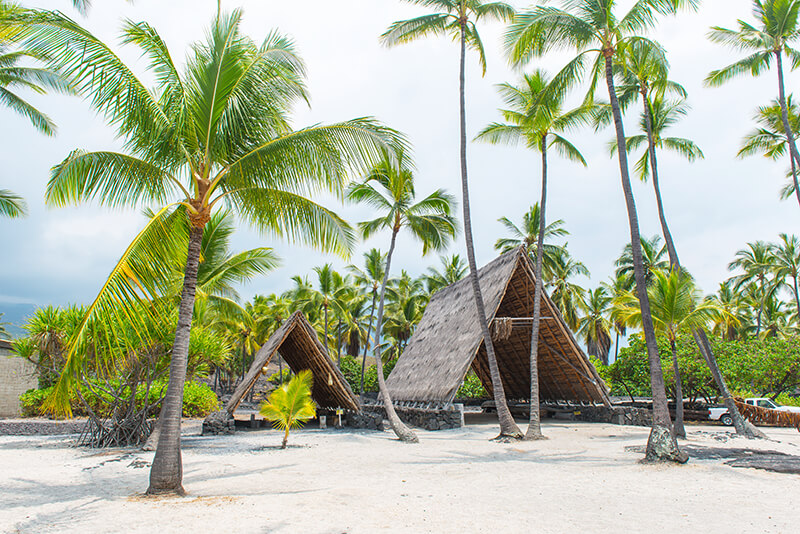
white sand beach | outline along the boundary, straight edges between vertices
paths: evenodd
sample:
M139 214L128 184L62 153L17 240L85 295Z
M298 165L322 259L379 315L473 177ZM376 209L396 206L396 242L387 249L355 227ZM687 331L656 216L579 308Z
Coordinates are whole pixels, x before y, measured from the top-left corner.
M242 432L226 437L199 437L199 422L187 423L183 451L186 498L143 498L152 454L135 450L93 450L73 448L66 437L0 436L0 531L15 533L87 532L166 533L236 532L241 533L354 533L399 532L462 533L691 532L714 533L763 532L794 533L800 528L800 476L725 465L726 459L693 459L685 466L641 465L641 454L629 448L643 446L649 429L599 424L547 421L543 427L549 441L505 444L490 441L497 427L486 421L459 430L422 432L419 445L401 445L391 433L308 429L292 434L288 450L279 450L280 434L273 430ZM754 442L732 437L727 427L691 425L685 446L693 451L715 449L722 457L738 447L800 455L800 434L791 429L766 429L771 440Z

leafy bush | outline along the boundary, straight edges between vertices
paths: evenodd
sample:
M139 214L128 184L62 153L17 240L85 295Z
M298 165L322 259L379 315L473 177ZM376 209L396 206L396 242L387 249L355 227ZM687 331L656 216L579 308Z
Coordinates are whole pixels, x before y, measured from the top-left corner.
M457 392L456 397L458 399L482 399L489 398L490 396L484 387L478 376L471 370L466 376L461 386Z
M711 338L711 344L721 371L727 382L729 389L736 395L757 397L778 395L788 404L799 402L786 394L800 387L800 344L797 339L777 339L724 341L718 338ZM621 349L618 359L611 366L596 365L601 376L608 384L613 395L650 396L649 368L644 341L640 333L629 337L629 347ZM690 333L683 333L677 338L676 347L685 398L710 397L718 396L718 392L705 360L700 354ZM658 346L666 385L669 390L673 389L674 379L670 348L666 339L659 337Z
M219 408L219 402L213 390L207 384L188 381L184 386L183 417L202 417ZM107 383L93 380L88 388L84 383L80 389L81 395L89 406L98 416L109 418L112 396L102 389L116 388L119 384L112 380ZM40 415L42 405L53 390L53 386L46 388L29 390L20 396L21 409L23 417L34 417ZM166 380L153 383L148 394L148 400L151 405L157 402L166 392ZM70 399L73 414L78 416L87 415L87 411L77 394L73 393ZM144 404L146 390L141 386L136 392L137 405L141 408ZM130 390L126 388L122 390L124 399L130 395Z
M288 382L291 375L291 369L287 367L283 369L282 374L283 372L283 378L281 381L281 373L279 372L274 373L268 377L268 381L274 384L280 384Z
M360 389L361 363L361 359L348 356L342 356L341 361L341 370L344 376L354 393L358 393ZM375 365L370 365L365 368L364 387L364 392L378 392L377 369ZM396 365L397 361L396 359L383 364L384 377L387 378Z

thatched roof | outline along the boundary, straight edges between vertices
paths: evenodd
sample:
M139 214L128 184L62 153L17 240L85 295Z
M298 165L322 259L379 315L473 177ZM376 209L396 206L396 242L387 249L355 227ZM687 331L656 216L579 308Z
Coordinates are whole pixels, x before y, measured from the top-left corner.
M263 368L267 366L277 351L294 373L309 369L313 375L312 397L319 407L333 409L340 408L359 411L359 404L357 399L345 378L328 355L324 347L317 337L317 333L301 312L296 312L284 322L281 326L259 350L250 369L224 408L232 415L243 398L256 383Z
M416 330L387 380L389 392L395 401L436 402L451 402L471 366L487 390L491 393L491 384L486 353L476 311L472 288L468 279L464 279L434 294ZM526 400L530 396L529 359L534 297L534 266L522 247L501 256L479 270L479 278L488 317L493 323L493 342L507 399ZM539 347L539 371L541 400L609 403L608 394L594 367L578 345L556 306L547 295L542 295Z

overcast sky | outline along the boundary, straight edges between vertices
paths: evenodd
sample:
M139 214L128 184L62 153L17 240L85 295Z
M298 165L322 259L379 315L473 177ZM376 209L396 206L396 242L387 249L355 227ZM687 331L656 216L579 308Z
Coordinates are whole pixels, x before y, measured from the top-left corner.
M460 197L458 162L458 49L448 38L433 38L391 49L381 47L377 38L391 22L422 14L423 9L395 0L223 0L223 9L244 8L244 31L260 42L273 27L293 38L308 67L311 108L297 108L296 127L371 115L406 134L413 145L417 168L417 190L422 196L441 186ZM775 240L780 232L795 233L800 212L795 202L778 200L786 165L757 157L739 161L735 156L744 135L752 128L753 109L770 101L777 92L774 70L756 80L744 78L714 90L701 86L706 73L734 61L739 56L705 39L710 25L733 27L737 18L750 18L750 0L706 0L699 12L664 20L653 35L668 49L673 79L687 87L692 112L670 133L697 141L707 158L693 164L663 153L660 157L663 198L682 262L693 272L704 291L713 292L728 275L726 267L735 252L752 240ZM43 195L50 168L75 148L94 150L120 147L111 129L79 98L36 94L30 98L60 126L57 137L47 139L7 109L0 107L0 186L24 195L30 205L30 216L21 220L0 219L0 312L11 303L54 304L90 302L130 240L143 224L143 218L134 211L112 211L88 205L64 209L45 208ZM588 130L570 134L589 162L589 168L551 158L548 218L566 220L571 253L589 267L593 277L580 283L594 287L609 276L629 233L617 164L607 153L610 129L597 134ZM504 215L516 221L539 197L539 158L528 150L471 143L468 151L477 257L480 265L494 258L493 244L503 231L497 220ZM160 32L176 58L184 57L189 43L202 38L217 6L214 0L138 0L132 5L120 0L97 1L87 19L72 11L68 0L24 1L24 5L64 10L116 49L121 19L146 20ZM502 24L488 24L481 28L487 48L488 72L482 79L475 56L469 57L467 91L468 134L471 139L487 123L498 119L496 84L517 79L519 73L508 68L501 52ZM267 236L261 236L242 226L234 241L236 250L261 246L275 247L285 266L241 289L244 297L288 289L291 275L311 273L312 267L331 260L339 269L348 262ZM434 256L422 258L419 245L401 236L394 265L417 275L439 260ZM660 232L650 184L634 184L643 236ZM354 223L369 215L364 209L327 203ZM530 65L556 72L568 58L560 54ZM372 247L387 248L387 239L379 236L360 246L353 259L360 263L362 251ZM140 73L144 67L135 50L121 49L121 56ZM634 133L636 117L631 113L626 134ZM462 237L449 251L463 254ZM798 76L789 73L787 83L790 93ZM511 2L518 9L528 2Z

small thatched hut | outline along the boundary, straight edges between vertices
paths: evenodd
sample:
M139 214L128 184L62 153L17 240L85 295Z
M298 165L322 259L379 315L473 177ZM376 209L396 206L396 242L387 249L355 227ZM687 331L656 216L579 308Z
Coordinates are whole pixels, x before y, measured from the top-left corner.
M406 348L387 380L387 386L394 401L451 403L471 366L486 389L491 392L491 383L486 352L477 317L472 289L468 278L435 293ZM530 345L534 298L534 267L524 249L520 247L501 256L479 270L479 277L504 388L508 399L527 400L530 394ZM610 404L606 388L590 361L577 343L557 308L547 295L542 295L539 345L539 368L540 394L543 401L571 401Z
M255 385L258 378L274 356L278 351L294 373L309 369L313 375L312 397L319 407L331 409L341 408L355 411L359 411L359 403L347 381L328 355L324 347L317 337L317 333L301 312L296 312L284 322L281 326L259 350L250 369L225 406L225 410L233 414L245 396Z

